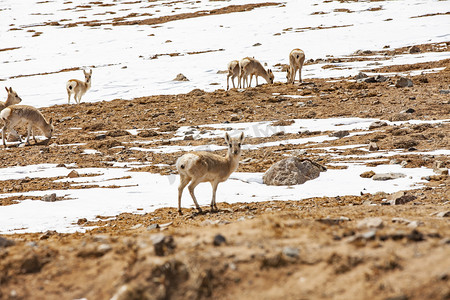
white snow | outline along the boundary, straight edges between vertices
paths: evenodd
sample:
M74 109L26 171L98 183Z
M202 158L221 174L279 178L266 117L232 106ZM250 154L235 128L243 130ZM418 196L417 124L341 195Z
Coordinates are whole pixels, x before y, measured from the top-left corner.
M54 73L67 68L94 66L91 88L81 101L92 102L119 98L126 99L147 95L184 93L196 88L210 91L220 88L226 88L226 75L216 73L225 69L229 61L247 56L254 56L270 67L278 63L288 63L288 54L291 49L299 47L305 51L307 59L348 56L357 50L380 50L388 44L391 48L423 43L448 41L450 20L446 15L411 18L422 15L448 11L448 1L430 0L406 0L375 2L367 1L352 1L347 3L307 0L274 1L284 5L259 8L246 12L207 16L164 23L157 26L140 25L120 26L103 25L93 27L80 25L73 27L63 26L78 21L98 20L102 21L135 13L139 14L129 20L135 20L256 2L247 0L217 1L160 1L153 3L102 1L115 6L102 6L90 4L90 8L78 7L75 11L69 9L81 4L77 2L22 0L5 0L0 3L0 49L20 47L14 50L0 51L0 78L5 86L12 86L19 94L25 103L39 107L66 103L65 81L72 78L83 79L82 71ZM337 77L355 75L362 69L370 69L387 65L423 62L450 58L449 51L400 55L384 61L373 55L373 60L334 64L337 68L322 69L325 63L304 66L303 79ZM171 81L179 73L183 73L191 81L183 82ZM285 81L285 74L275 70L275 81ZM150 59L154 54L181 53L179 56L160 55L157 59ZM189 55L188 52L215 50L219 51ZM59 22L61 26L40 26L48 22ZM339 12L334 9L350 9L353 13ZM43 33L34 38L32 30ZM14 78L21 75L33 76ZM327 14L313 14L323 11ZM368 11L380 7L380 10ZM32 74L51 73L47 75Z

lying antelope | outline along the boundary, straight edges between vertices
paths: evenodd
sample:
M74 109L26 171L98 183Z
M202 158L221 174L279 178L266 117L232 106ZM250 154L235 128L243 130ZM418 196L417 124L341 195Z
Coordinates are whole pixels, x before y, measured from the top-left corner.
M245 88L245 82L247 82L247 87L251 86L252 77L255 76L256 78L256 85L258 85L258 76L262 77L271 85L274 81L274 75L270 69L266 71L260 62L254 58L246 57L239 62L240 71L239 76L239 87L241 87L241 80L243 80L242 84L242 88ZM248 77L250 75L250 82L249 84Z
M239 62L238 60L234 60L228 63L228 65L227 70L228 68L227 83L227 91L229 88L229 78L231 77L233 88L235 88L235 85L234 80L237 76L239 80Z
M287 83L289 83L293 84L295 80L295 76L298 69L299 75L299 82L302 82L301 75L301 70L303 66L305 60L305 56L304 52L300 49L296 48L291 51L289 55L289 64L290 62L289 68L288 68L286 77L287 79Z
M208 152L195 152L186 154L182 156L177 160L176 165L178 171L180 175L180 184L178 188L178 212L182 215L181 204L181 199L183 191L186 185L191 182L188 188L191 196L198 211L202 212L194 194L194 190L197 185L202 182L210 182L212 186L212 191L211 210L217 209L216 200L216 192L218 184L227 180L231 173L237 169L239 162L241 151L241 145L244 139L244 135L243 133L237 138L231 138L226 132L225 136L225 140L228 146L228 151L225 157Z
M23 105L13 105L3 109L0 113L0 117L3 121L5 125L3 126L2 133L3 144L6 148L5 137L5 131L8 130L12 131L15 126L22 124L27 124L28 134L26 142L29 145L30 134L32 134L34 141L37 143L33 130L33 126L39 128L48 139L47 142L49 141L52 136L54 128L52 122L51 118L48 123L41 113L35 108L31 106Z
M74 100L75 100L77 104L79 104L81 100L81 98L91 86L91 84L92 68L89 73L84 70L83 71L85 78L85 82L76 79L72 79L68 81L66 85L66 89L68 94L68 104L70 104L70 99L72 94L74 94Z

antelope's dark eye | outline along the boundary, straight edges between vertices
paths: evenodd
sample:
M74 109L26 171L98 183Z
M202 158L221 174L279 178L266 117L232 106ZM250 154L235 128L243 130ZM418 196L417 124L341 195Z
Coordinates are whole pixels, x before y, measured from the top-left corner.
M238 143L238 146L241 147L241 143Z
M229 148L232 148L232 145L230 143Z

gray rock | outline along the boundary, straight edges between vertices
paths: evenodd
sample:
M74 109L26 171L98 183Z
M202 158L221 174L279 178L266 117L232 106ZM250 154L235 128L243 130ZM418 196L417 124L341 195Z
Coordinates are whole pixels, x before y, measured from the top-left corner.
M381 228L384 226L383 221L381 218L373 217L375 218L366 218L362 220L361 220L357 223L357 227L361 229L362 228Z
M395 86L398 88L411 87L413 86L413 83L411 79L404 77L400 77L400 79L398 79Z
M231 117L230 120L231 121L238 121L239 120L239 116L237 114L233 114L229 117Z
M437 175L447 175L449 174L449 170L446 168L437 168L433 170Z
M278 186L283 185L291 185L302 184L307 181L319 177L321 171L326 171L326 168L317 163L306 159L302 160L296 157L289 157L291 158L284 159L272 165L266 172L263 177L264 184L269 185L274 185Z
M369 146L368 150L371 151L378 151L379 149L378 145L374 142L370 142L369 145Z
M56 193L51 193L53 194L48 194L43 196L41 199L42 201L49 202L55 202L57 200L56 197Z
M376 82L384 82L388 80L388 77L381 75L377 75L374 77Z
M299 258L299 249L295 247L284 247L282 252L283 254L284 255L291 258Z
M137 224L133 226L129 229L131 230L135 230L140 228L144 225L142 224Z
M342 131L338 131L330 134L329 136L334 137L342 138L349 135L349 131L345 130L340 130Z
M450 94L450 90L440 90L439 93L442 94Z
M223 235L219 234L218 234L214 236L213 243L214 246L220 246L225 243L226 243L226 239Z
M7 239L0 236L0 248L5 248L11 246L15 244L16 243L12 240Z
M388 202L392 205L400 205L405 204L412 201L416 199L416 196L407 194L405 192L401 191L390 195L387 198Z
M445 211L437 213L436 217L437 216L438 217L442 217L442 218L446 217L450 217L450 211Z
M373 180L380 181L384 181L396 179L403 178L407 176L401 173L381 173L379 174L375 174L372 178Z
M95 136L95 140L101 140L106 139L106 134L99 134Z
M346 217L341 216L340 218L324 218L318 219L315 221L322 223L326 225L338 225L346 221L349 221L350 219Z
M418 53L422 51L420 49L418 46L414 45L415 46L410 47L408 51L410 54Z
M194 139L193 135L186 135L184 138L184 140L187 140L185 141L190 140L194 140Z
M162 234L157 234L152 236L151 235L151 239L154 247L155 254L159 256L163 256L167 253L171 253L175 249L175 245L174 240L172 236L166 236Z
M389 125L386 123L388 122L382 121L376 121L374 122L369 125L369 129L371 129L369 130L379 128L381 127Z
M366 78L369 76L365 74L366 73L360 72L354 77L355 80L359 80L365 78Z
M151 230L158 229L159 228L159 224L155 223L156 224L152 224L146 228L148 229L146 230Z

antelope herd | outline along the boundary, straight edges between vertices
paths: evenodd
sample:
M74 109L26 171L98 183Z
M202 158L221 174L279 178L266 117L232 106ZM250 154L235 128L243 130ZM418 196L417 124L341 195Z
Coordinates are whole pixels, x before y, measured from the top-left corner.
M195 187L202 182L210 182L212 190L211 210L217 210L216 195L218 184L227 180L230 175L238 168L244 134L242 132L238 138L232 138L226 132L225 139L228 147L228 151L225 157L209 152L191 152L180 157L175 164L180 176L180 183L178 189L178 210L181 215L181 199L184 188L189 184L188 189L198 211L202 212L194 193ZM2 141L6 149L5 135L7 130L12 134L18 135L14 128L23 124L27 124L27 136L26 142L27 146L31 135L37 144L34 132L35 127L42 132L49 142L53 134L54 128L52 120L47 121L43 115L34 107L27 105L18 105L22 100L11 87L6 89L8 96L5 102L0 102L0 118L4 124L2 131ZM274 74L270 69L266 69L255 57L246 57L240 60L232 60L227 67L227 91L229 87L229 80L231 76L233 88L237 88L234 80L238 77L238 88L243 88L251 86L253 76L255 76L256 85L258 85L258 77L262 77L271 85L274 81ZM92 69L88 72L83 70L85 81L70 79L66 84L69 105L72 94L76 104L80 104L82 96L91 88ZM305 59L304 51L294 48L289 55L289 64L286 77L289 84L294 84L296 72L299 71L299 82L301 82L301 72Z

